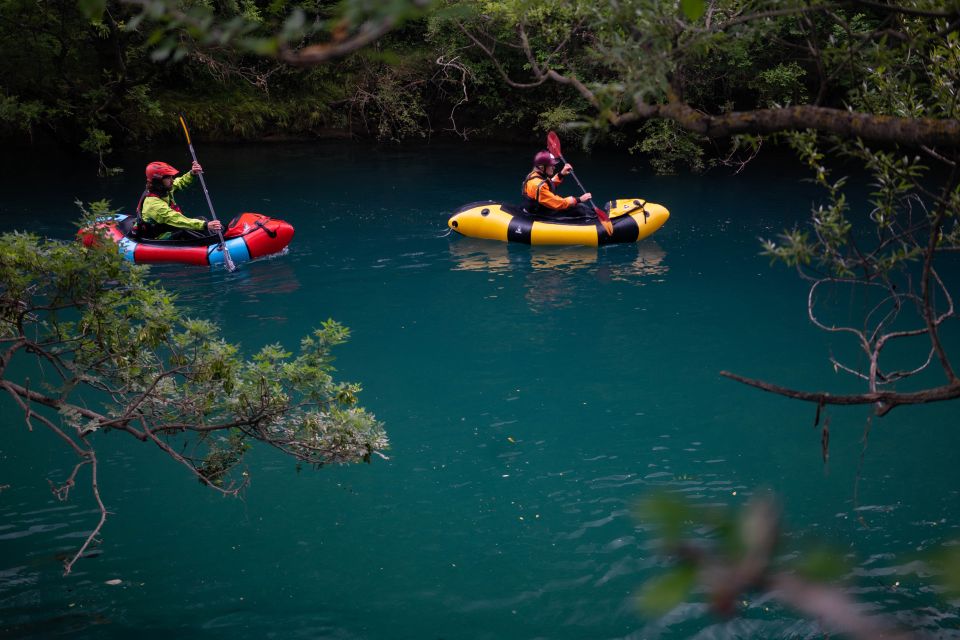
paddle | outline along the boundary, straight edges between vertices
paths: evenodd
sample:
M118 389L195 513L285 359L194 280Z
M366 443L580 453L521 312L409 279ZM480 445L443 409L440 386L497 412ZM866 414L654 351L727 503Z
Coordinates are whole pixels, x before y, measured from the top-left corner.
M226 269L230 272L234 271L236 267L226 246L222 230L217 231L219 239L219 249L223 252ZM211 216L214 220L218 220L207 189L202 170L198 175L203 189ZM197 163L197 158L184 118L180 114L179 119L183 128L193 161Z
M562 153L559 138L555 132L551 131L547 134L547 146L550 153L565 162ZM613 235L613 226L606 212L596 206L591 198L588 202L593 208L601 224L606 231L608 235ZM571 169L570 174L584 193L588 192L587 191Z

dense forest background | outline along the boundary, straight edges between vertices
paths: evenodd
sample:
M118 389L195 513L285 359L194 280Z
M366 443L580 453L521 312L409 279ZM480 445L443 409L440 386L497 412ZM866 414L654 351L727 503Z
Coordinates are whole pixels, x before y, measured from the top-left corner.
M573 3L470 2L466 3L382 3L392 28L370 44L323 64L311 65L280 55L315 40L335 41L340 21L361 22L344 12L378 10L322 1L298 6L284 0L203 0L197 3L48 0L0 0L0 137L6 145L54 145L87 158L91 169L109 172L111 151L179 136L176 113L186 112L196 133L208 139L236 140L342 136L391 141L443 136L474 140L533 136L570 122L601 119L601 114L570 86L553 82L511 82L531 73L533 62L516 43L517 15L530 22L530 46L543 60L560 51L550 66L600 82L613 82L623 69L612 69L609 49L599 54L596 45L605 20L619 19L612 5L600 16ZM696 51L673 82L682 84L686 103L714 111L800 103L819 92L809 64L795 55L809 32L782 20L775 38L765 30L747 31L717 47ZM590 142L648 152L656 170L669 173L683 164L699 170L710 159L728 153L666 119L611 128L588 127ZM830 93L817 96L819 105L840 106L859 79L848 73L831 78ZM855 19L870 22L870 12L861 9Z

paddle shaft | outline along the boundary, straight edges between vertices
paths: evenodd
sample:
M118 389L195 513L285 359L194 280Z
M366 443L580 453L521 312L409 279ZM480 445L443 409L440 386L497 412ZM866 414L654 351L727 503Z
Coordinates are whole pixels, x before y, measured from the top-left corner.
M603 210L596 206L591 197L588 202L593 208L601 220L608 221L609 217ZM587 191L572 169L568 174L573 177L576 183L583 193L586 193ZM557 156L565 163L566 162L562 155Z
M608 234L612 236L614 232L613 224L610 220L606 212L597 207L591 197L588 201L592 207L601 225ZM565 163L561 149L559 138L554 131L549 131L547 135L547 146L550 153ZM574 179L585 195L588 192L576 176L571 168L569 175L573 175Z
M569 173L570 176L573 177L576 183L583 193L586 193L587 191L572 169ZM587 201L594 209L598 209L591 198ZM566 162L561 155L560 159Z
M198 175L211 215L214 220L218 219L211 201L202 171L196 175ZM198 162L192 144L189 144L190 150L194 162ZM218 231L218 233L221 244L225 243L224 242L222 231Z
M224 254L224 259L228 270L233 271L235 267L229 252L226 246L222 230L218 230L217 234L220 242L219 247ZM208 206L211 215L214 221L218 219L211 201L202 171L197 174L199 178ZM184 120L181 115L180 120L186 135L189 148L193 162L198 162L197 157Z

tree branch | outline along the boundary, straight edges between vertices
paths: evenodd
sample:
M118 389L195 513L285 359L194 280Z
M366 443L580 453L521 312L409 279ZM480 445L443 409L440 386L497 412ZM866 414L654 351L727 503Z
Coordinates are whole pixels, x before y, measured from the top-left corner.
M232 496L236 496L246 486L248 481L246 479L238 486L226 488L221 487L214 483L204 475L192 464L183 456L177 452L166 443L155 435L152 430L145 428L145 432L148 438L152 441L162 450L175 460L184 466L205 485L225 495Z
M960 381L915 392L878 391L860 394L836 395L826 392L805 392L746 377L726 371L721 371L720 375L750 386L785 397L815 403L819 405L859 405L876 404L876 414L881 417L897 406L938 402L960 398Z
M91 450L87 451L85 455L87 459L75 468L74 473L71 477L71 480L81 465L90 463L91 467L91 491L98 505L100 516L98 523L85 540L83 544L74 555L73 557L64 563L64 575L68 575L71 571L73 566L82 556L85 551L96 538L105 523L108 513L100 495L98 483L98 464L95 451Z
M932 303L930 281L932 276L936 276L933 266L935 251L941 228L947 212L947 207L945 201L939 208L932 224L925 253L921 284L922 310L927 326L931 341L948 381L952 384L957 384L958 380L940 340L938 328ZM956 186L958 178L958 169L955 164L951 171L951 176L944 190L945 200Z
M310 45L299 50L291 50L287 44L281 44L278 56L282 61L295 66L313 66L332 59L342 57L352 53L368 45L377 40L395 27L397 22L393 16L388 16L377 22L368 21L363 24L358 32L350 36L338 36L336 33L332 42Z
M658 105L636 104L635 113L641 118L663 117L675 121L687 130L712 138L721 138L739 134L752 133L757 134L809 129L846 137L856 137L876 142L901 144L914 147L931 146L960 146L960 121L928 118L902 118L807 105L727 113L719 115L708 115L679 101Z
M525 83L512 80L503 67L492 49L482 43L458 21L459 29L478 46L494 64L504 81L511 87L524 89L540 86L548 79L571 86L614 126L659 117L673 121L689 131L711 138L725 138L740 134L767 134L788 131L812 129L820 132L884 143L896 143L914 147L960 146L960 121L954 119L906 118L809 105L754 110L711 115L695 109L671 95L665 104L648 104L637 98L631 111L621 113L615 110L605 109L593 92L575 76L562 74L553 69L533 65L533 81ZM535 58L524 31L520 31L523 38L521 48L529 60Z
M923 17L940 18L945 18L954 17L958 15L957 11L942 12L917 9L870 0L854 0L857 4L894 13Z
M536 76L534 81L526 83L515 81L508 74L494 53L493 48L485 45L475 36L459 21L455 21L456 25L492 62L503 80L511 87L523 89L536 87L540 86L549 79L547 75L542 75Z

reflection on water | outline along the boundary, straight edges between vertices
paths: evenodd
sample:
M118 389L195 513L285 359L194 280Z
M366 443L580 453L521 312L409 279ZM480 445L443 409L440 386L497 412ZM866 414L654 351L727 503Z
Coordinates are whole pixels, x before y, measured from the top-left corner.
M632 246L636 251L631 262L611 271L611 277L615 280L636 280L640 284L644 284L638 279L656 276L664 276L670 268L664 263L667 254L656 241L647 240Z
M642 286L650 281L662 281L669 268L665 263L666 253L655 241L649 240L639 243L600 248L583 246L532 246L469 238L457 238L449 243L454 271L473 271L489 273L517 272L524 275L525 298L531 310L540 313L569 306L577 299L578 284L574 280L586 273L601 282L620 281Z
M600 248L583 246L536 246L520 245L488 240L456 237L448 244L454 271L502 272L514 269L571 272L598 267L605 268L610 280L634 281L638 284L644 284L642 279L666 274L670 268L664 263L667 254L656 241L648 240L639 243Z
M453 236L449 244L449 251L454 264L452 270L458 271L500 272L510 270L510 256L509 247L507 243L469 238L461 238Z
M158 279L166 289L176 293L179 302L189 308L203 305L204 309L215 309L217 315L230 314L230 307L236 306L236 296L242 296L245 317L283 321L287 320L285 315L270 315L274 307L266 303L272 296L293 294L302 288L297 273L286 254L277 255L247 263L232 273L227 273L221 268L204 268L176 265L156 265L151 268L151 275ZM232 302L228 303L224 292L229 289Z
M569 306L576 297L576 288L570 284L570 275L559 272L540 272L534 271L527 276L524 283L526 289L525 298L531 310L536 313L543 313L553 309L559 309Z

